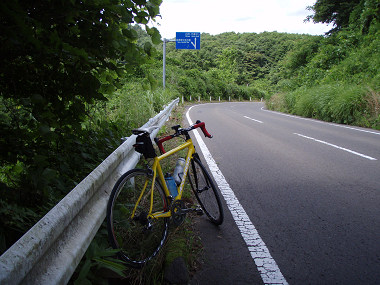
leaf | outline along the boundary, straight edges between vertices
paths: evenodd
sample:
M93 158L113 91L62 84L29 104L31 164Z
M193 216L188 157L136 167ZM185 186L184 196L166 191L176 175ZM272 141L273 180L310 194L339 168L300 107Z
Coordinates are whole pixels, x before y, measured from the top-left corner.
M43 178L47 183L54 179L57 175L57 171L54 170L49 168L45 168L43 172L42 171L42 176Z
M149 2L151 2L156 5L159 6L161 5L163 1L161 0L152 0Z
M119 42L120 46L122 46L124 48L128 46L128 44L126 40L124 39L120 39Z
M145 17L143 18L148 17L149 17L149 14L147 12L143 11L139 11L137 14L137 16L141 17Z
M103 249L99 247L96 251L96 255L99 257L108 257L115 256L119 251L120 253L120 249ZM121 263L123 263L124 262L120 260L116 260L119 261Z
M142 83L142 88L146 91L150 90L150 84L148 79L146 78L145 78Z
M45 135L50 132L50 127L46 125L41 125L39 128L39 132L41 135Z
M144 45L144 51L150 56L151 56L152 50L152 44L150 42L146 42Z
M118 41L114 40L113 42L112 40L112 44L115 49L119 49L120 47L120 45Z
M44 98L39 94L33 94L31 97L31 102L33 102L35 104L44 104L46 102Z
M136 23L141 24L147 24L148 22L148 20L144 17L139 16L135 16L134 19Z
M123 277L126 277L124 273L123 272L126 268L126 266L117 262L99 258L96 258L93 260L97 262L98 267L105 268L109 269Z
M81 57L83 60L88 61L88 55L86 51L82 48L78 48L69 44L65 43L62 43L63 50L64 50L72 54L73 55Z
M134 1L137 5L141 5L141 6L146 4L146 0L133 0L133 3Z
M35 155L33 159L35 164L41 167L44 167L48 165L48 157L43 155L38 154L36 155Z
M100 93L101 92L104 94L113 94L113 93L115 90L115 88L113 84L102 84L100 89Z
M154 27L152 28L147 27L147 32L151 37L153 44L157 45L161 43L162 41L161 42L161 37L160 33L157 28Z
M82 279L77 279L74 283L74 285L92 285L92 282L86 278Z
M91 154L85 153L86 152L81 152L81 156L85 159L89 159L88 160L92 158Z
M122 31L123 35L127 37L128 39L132 40L136 40L138 37L138 35L136 31L132 29L123 29Z
M153 4L155 3L149 2L148 2L146 6L148 10L149 14L152 18L156 17L159 13L160 12L159 7L160 6Z
M22 163L18 163L14 165L11 169L12 172L17 175L18 174L20 174L23 170L24 169Z
M139 12L138 12L136 16L135 15L134 19L138 24L142 24L146 25L148 22L149 14L145 12L141 11Z
M133 2L132 5L131 3L132 7L128 7L128 4L126 3L125 2L123 7L119 7L122 9L120 9L121 17L121 21L125 23L132 23L133 21L133 15L130 9L131 8L133 7Z
M92 264L90 259L87 259L81 269L79 273L79 275L76 281L75 282L79 281L80 282L83 280L85 280L91 268ZM83 283L75 283L77 284L81 284Z
M155 77L151 74L149 74L148 77L149 82L151 86L151 89L154 90L157 88L158 84L158 83Z
M133 8L134 6L133 2L130 0L124 0L123 3L126 8Z

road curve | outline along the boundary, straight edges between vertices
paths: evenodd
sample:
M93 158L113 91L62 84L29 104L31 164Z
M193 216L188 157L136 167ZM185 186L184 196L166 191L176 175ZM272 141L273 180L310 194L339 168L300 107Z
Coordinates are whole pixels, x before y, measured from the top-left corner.
M290 284L380 284L380 132L366 129L326 123L265 110L264 105L260 103L217 103L194 106L189 112L189 116L194 122L198 119L206 122L207 129L215 137L211 140L203 139L215 162L273 259L285 281ZM245 236L226 205L226 221L220 228L213 228L204 218L198 223L206 249L206 263L193 279L192 284L229 284L276 284L277 274L272 280L263 278L262 270L252 254L253 246L248 246Z

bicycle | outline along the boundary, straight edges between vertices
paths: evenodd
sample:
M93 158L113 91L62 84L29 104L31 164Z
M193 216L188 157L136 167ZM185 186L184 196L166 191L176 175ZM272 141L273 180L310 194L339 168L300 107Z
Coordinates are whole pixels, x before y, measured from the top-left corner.
M147 159L153 158L153 165L144 169L136 168L128 171L119 178L112 191L107 206L107 225L109 240L113 248L120 250L118 256L132 267L141 268L159 252L168 237L169 221L176 226L181 224L189 212L195 212L199 214L205 213L211 222L216 225L220 225L224 219L222 204L217 190L208 172L202 163L189 134L194 129L201 128L205 137L212 138L206 129L204 122L197 121L194 125L187 128L182 128L178 125L171 127L176 133L159 139L154 139L161 154L157 156L152 142L149 135L154 128L132 130L133 134L137 135L136 139L135 150L143 155ZM164 177L160 161L182 150L187 150L183 172L183 177L179 177L179 183L174 186L178 194L172 194L168 186L168 177ZM182 199L186 178L188 178L190 186L201 208L187 207ZM163 148L163 143L176 137L183 137L185 142L167 152Z

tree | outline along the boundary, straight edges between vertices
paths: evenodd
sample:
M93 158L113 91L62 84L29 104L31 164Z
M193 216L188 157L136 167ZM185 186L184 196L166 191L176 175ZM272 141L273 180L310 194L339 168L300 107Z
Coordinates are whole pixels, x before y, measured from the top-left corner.
M0 183L1 197L0 250L4 246L2 233L21 231L22 226L14 224L39 217L23 209L34 208L37 212L72 188L64 187L57 177L66 177L72 165L66 160L76 160L75 154L68 159L70 153L79 150L79 155L88 156L83 150L83 122L92 103L106 99L105 95L112 93L114 89L120 86L120 76L132 69L152 53L152 42L146 42L142 47L137 44L138 34L130 25L134 23L144 26L154 45L160 43L160 34L156 28L150 28L146 25L159 14L159 6L163 0L48 0L40 1L18 0L9 0L0 2L0 137ZM16 212L16 206L8 211L3 205L14 205L21 208ZM10 214L4 219L4 213Z
M334 24L334 28L328 32L331 33L340 30L348 26L350 22L350 15L357 5L363 2L362 0L343 0L345 1L338 0L317 0L313 6L309 6L308 9L314 12L314 15L310 15L305 19L308 21L313 20L314 23L321 23L330 24L330 23Z
M238 61L241 56L241 51L240 51L235 48L227 48L222 51L222 53L218 56L217 60L219 69L220 70L223 77L222 77L224 81L230 83L234 83L236 80L239 74L238 67Z

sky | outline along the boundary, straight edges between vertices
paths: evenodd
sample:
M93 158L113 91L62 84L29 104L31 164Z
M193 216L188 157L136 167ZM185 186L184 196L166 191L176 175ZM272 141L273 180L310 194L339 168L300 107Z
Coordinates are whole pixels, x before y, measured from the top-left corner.
M333 27L322 24L314 24L313 22L303 23L304 19L313 12L306 10L306 6L312 6L316 0L163 0L160 9L161 18L157 16L157 22L153 24L160 32L163 38L169 39L174 38L177 32L196 32L207 33L214 35L225 32L248 33L260 33L266 31L270 32L272 31L303 34L322 35Z

